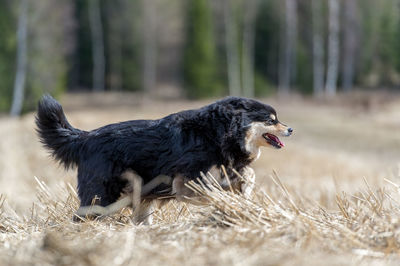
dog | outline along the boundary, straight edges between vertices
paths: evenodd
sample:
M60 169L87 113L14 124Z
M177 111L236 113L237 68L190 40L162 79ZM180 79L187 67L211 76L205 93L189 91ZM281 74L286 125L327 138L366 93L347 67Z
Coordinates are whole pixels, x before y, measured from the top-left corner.
M241 175L254 175L254 171L248 166L260 156L260 148L264 146L279 149L285 146L278 136L290 136L294 130L279 121L276 112L271 106L252 99L237 97L228 97L198 109L181 111L156 120L133 120L107 125L91 131L83 131L70 125L60 104L48 94L39 101L36 119L37 131L41 142L51 151L53 157L67 168L78 167L78 193L81 207L97 204L104 207L114 203L120 198L122 192L129 186L129 182L121 176L128 171L132 171L142 178L144 186L160 175L170 177L170 182L162 182L147 193L146 197L154 197L172 195L178 199L190 197L192 193L184 184L189 181L196 179L201 173L214 172L224 187L233 182L225 180L221 172L221 165L226 166L227 176L232 179L242 192L250 193L252 184L243 183L236 177L235 170Z

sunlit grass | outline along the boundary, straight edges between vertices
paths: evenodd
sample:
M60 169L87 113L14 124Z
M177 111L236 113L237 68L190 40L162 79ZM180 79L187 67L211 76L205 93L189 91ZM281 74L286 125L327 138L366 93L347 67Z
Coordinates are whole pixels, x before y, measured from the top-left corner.
M19 216L7 205L7 200L1 197L0 229L2 246L0 259L3 263L42 264L68 264L73 263L94 265L135 264L199 264L219 263L240 265L266 263L270 261L293 264L304 263L302 256L332 256L332 263L342 263L344 259L368 264L372 261L383 263L392 263L399 262L400 238L400 185L388 180L387 186L373 189L365 179L364 187L359 187L359 192L354 194L339 193L331 197L338 208L328 210L316 200L302 193L300 188L288 188L275 173L271 178L273 185L267 188L256 188L250 199L246 199L241 194L223 190L210 178L203 178L203 183L190 183L191 187L206 200L203 206L195 206L172 201L154 212L155 224L148 226L133 223L131 219L132 209L125 209L113 216L95 220L85 220L81 222L73 222L72 218L78 206L78 200L75 190L68 184L61 185L55 190L50 190L43 181L37 180L37 195L38 199L32 207L30 215ZM285 258L282 254L292 254L290 258ZM324 262L321 257L314 262Z

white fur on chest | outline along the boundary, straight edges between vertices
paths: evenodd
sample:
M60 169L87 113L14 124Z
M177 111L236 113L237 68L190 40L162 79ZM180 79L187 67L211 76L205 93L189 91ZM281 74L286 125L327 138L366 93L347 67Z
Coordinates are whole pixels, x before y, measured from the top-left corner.
M246 134L245 141L245 148L247 152L249 152L253 160L257 160L260 156L261 152L260 146L261 146L260 140L261 136L264 131L265 127L262 123L258 122L253 122L255 123L251 123L250 127Z

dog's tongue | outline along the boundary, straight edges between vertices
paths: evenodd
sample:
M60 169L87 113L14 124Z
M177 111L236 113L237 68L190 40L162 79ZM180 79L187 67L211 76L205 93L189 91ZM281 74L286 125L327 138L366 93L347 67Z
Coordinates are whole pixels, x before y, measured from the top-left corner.
M280 146L283 147L286 145L281 141L280 140L277 136L271 134L267 134L270 139L278 143L279 143Z

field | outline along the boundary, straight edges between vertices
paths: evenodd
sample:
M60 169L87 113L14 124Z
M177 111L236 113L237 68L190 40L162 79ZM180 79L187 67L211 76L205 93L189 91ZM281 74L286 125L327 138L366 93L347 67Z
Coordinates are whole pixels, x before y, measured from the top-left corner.
M203 206L194 206L172 201L154 212L154 225L134 224L130 219L130 209L111 217L97 221L73 222L71 218L78 205L75 189L76 170L66 171L51 159L39 143L34 131L34 114L28 114L19 119L0 117L0 257L0 265L227 265L400 265L400 98L391 94L364 95L341 96L329 102L296 98L284 99L264 99L277 109L279 119L294 128L294 136L284 139L286 147L280 150L264 149L260 159L253 164L257 177L255 191L250 201L228 191L221 191L214 185L210 191L198 186L209 204ZM139 95L95 95L69 94L61 100L70 123L76 127L88 130L108 123L132 119L161 117L172 112L201 106L211 101L196 102L152 99Z

